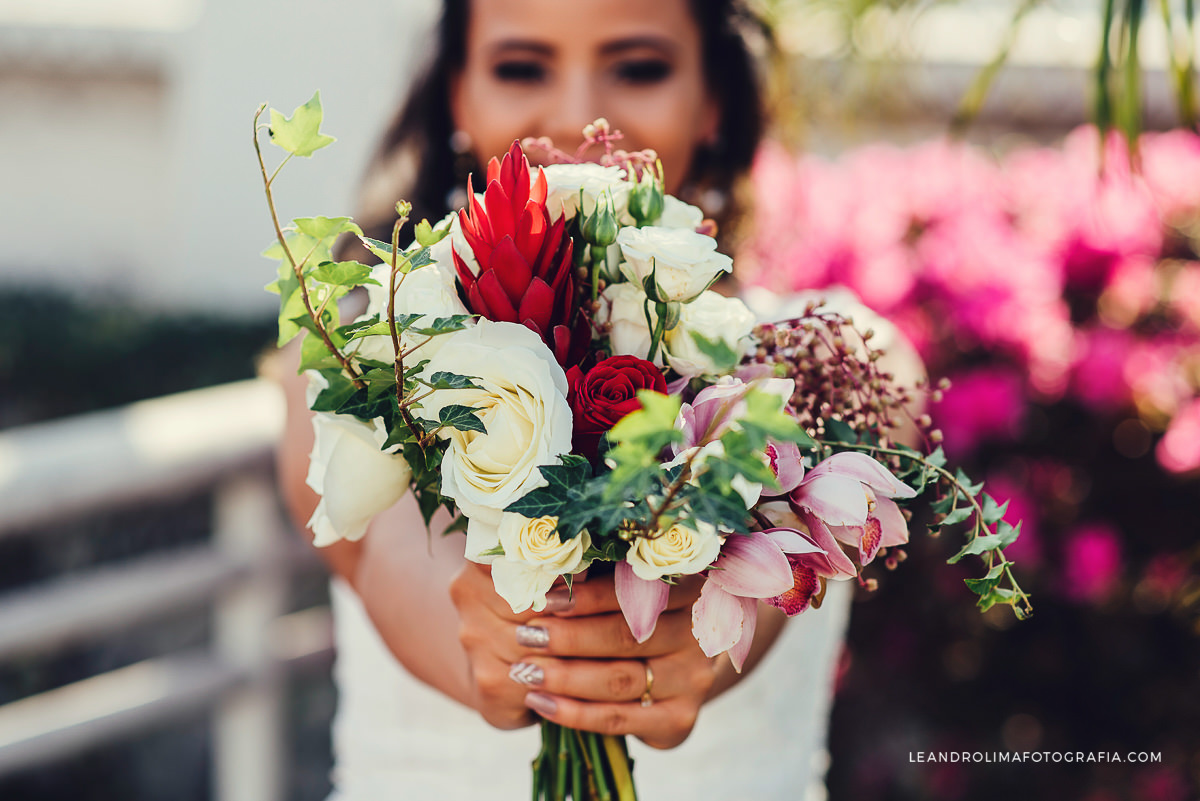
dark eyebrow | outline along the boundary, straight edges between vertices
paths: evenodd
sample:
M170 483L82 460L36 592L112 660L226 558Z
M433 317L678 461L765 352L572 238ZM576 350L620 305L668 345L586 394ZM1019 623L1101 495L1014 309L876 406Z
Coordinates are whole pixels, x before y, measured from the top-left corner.
M493 56L506 54L512 51L524 52L547 56L553 55L554 47L536 40L512 39L504 39L494 44L491 48Z
M662 51L668 55L674 55L678 47L674 40L666 36L644 35L625 38L606 43L601 48L601 53L605 55L619 54L623 51L642 48L648 48Z

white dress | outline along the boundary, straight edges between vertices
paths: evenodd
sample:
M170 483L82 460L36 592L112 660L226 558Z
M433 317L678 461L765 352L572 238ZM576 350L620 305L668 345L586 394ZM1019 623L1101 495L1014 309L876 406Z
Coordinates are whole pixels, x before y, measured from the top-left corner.
M538 727L506 732L493 729L475 713L412 677L386 649L352 590L336 579L331 586L337 648L335 679L341 695L333 730L335 758L333 801L505 801L529 798L531 787L530 763L540 748ZM693 733L680 747L665 751L651 749L630 737L639 797L643 801L685 798L694 801L818 801L825 798L824 777L829 759L825 746L835 671L848 621L854 582L830 582L824 604L788 621L773 647L750 676L703 708ZM803 312L804 303L818 293L780 297L762 293L746 298L763 319L778 319ZM842 292L831 305L860 317L868 314L881 339L890 339L895 329Z
M333 801L505 801L529 798L531 785L530 763L540 747L537 726L508 732L493 729L475 713L412 677L386 649L352 590L336 579L331 586L338 648L334 677L341 696L333 730L335 758ZM816 801L824 798L823 777L828 760L825 743L834 674L848 618L852 588L849 582L831 582L822 609L807 611L787 623L774 646L750 676L703 708L695 729L685 744L668 751L653 750L630 738L639 798L645 801L685 798L694 801Z

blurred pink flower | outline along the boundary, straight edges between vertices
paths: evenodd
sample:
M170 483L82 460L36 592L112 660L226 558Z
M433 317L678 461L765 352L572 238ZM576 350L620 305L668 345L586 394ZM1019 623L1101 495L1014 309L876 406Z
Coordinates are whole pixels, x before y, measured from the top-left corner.
M1042 557L1042 546L1038 521L1038 509L1036 501L1019 483L1004 475L989 475L986 482L986 490L998 503L1009 503L1003 520L1014 526L1021 522L1021 533L1017 540L1005 550L1005 555L1015 562L1022 563L1024 569L1040 564Z
M989 367L951 376L951 388L944 393L943 400L932 407L932 413L937 427L943 431L945 451L954 459L960 459L971 453L984 441L1010 441L1018 436L1025 407L1025 388L1022 376L1013 369L1004 367Z
M1156 449L1156 459L1164 469L1176 473L1182 473L1200 469L1200 398L1194 398L1172 421Z
M1133 335L1127 331L1099 327L1093 329L1080 331L1078 337L1078 354L1072 367L1071 382L1071 394L1088 407L1105 412L1114 412L1130 403L1130 390L1125 377L1125 363L1134 349L1135 343Z
M1064 544L1064 555L1063 594L1071 600L1082 603L1099 603L1108 596L1119 579L1122 568L1120 538L1117 532L1107 524L1096 523L1078 527L1067 535Z

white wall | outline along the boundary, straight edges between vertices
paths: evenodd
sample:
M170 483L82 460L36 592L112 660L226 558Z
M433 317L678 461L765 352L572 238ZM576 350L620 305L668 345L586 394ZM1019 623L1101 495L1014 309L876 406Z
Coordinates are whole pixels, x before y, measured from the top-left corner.
M352 214L357 183L377 134L401 97L405 78L424 55L422 44L437 4L423 0L0 0L0 242L0 282L68 286L87 292L134 295L143 305L259 314L270 310L274 300L260 289L271 277L271 265L256 254L273 238L250 140L252 111L263 100L288 113L320 88L326 112L326 130L340 140L308 160L294 159L276 186L284 216Z

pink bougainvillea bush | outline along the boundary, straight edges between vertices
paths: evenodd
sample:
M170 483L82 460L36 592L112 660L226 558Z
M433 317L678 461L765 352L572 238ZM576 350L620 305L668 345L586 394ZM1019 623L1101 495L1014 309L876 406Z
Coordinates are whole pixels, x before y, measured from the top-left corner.
M856 799L965 798L1147 798L1183 801L1200 793L1200 775L1187 755L1200 753L1200 700L1192 702L1193 667L1200 658L1200 424L1200 136L1184 131L1144 135L1132 159L1124 141L1081 127L1056 147L1025 148L997 157L977 147L940 140L908 148L870 145L832 160L765 148L754 170L757 236L739 266L743 280L782 291L844 285L897 324L922 355L933 379L950 378L951 386L930 410L949 455L974 467L1022 525L1022 538L1006 555L1032 574L1044 605L1032 626L995 637L964 615L947 625L940 610L961 597L954 582L915 570L856 608L832 732L831 795ZM927 747L946 750L1162 751L1160 764L1045 765L1036 770L982 765L916 766L906 752ZM930 612L920 622L898 621L889 609L925 602ZM879 742L905 743L903 750L880 760ZM872 737L864 736L858 715L870 709ZM888 667L885 687L875 680L879 665Z

